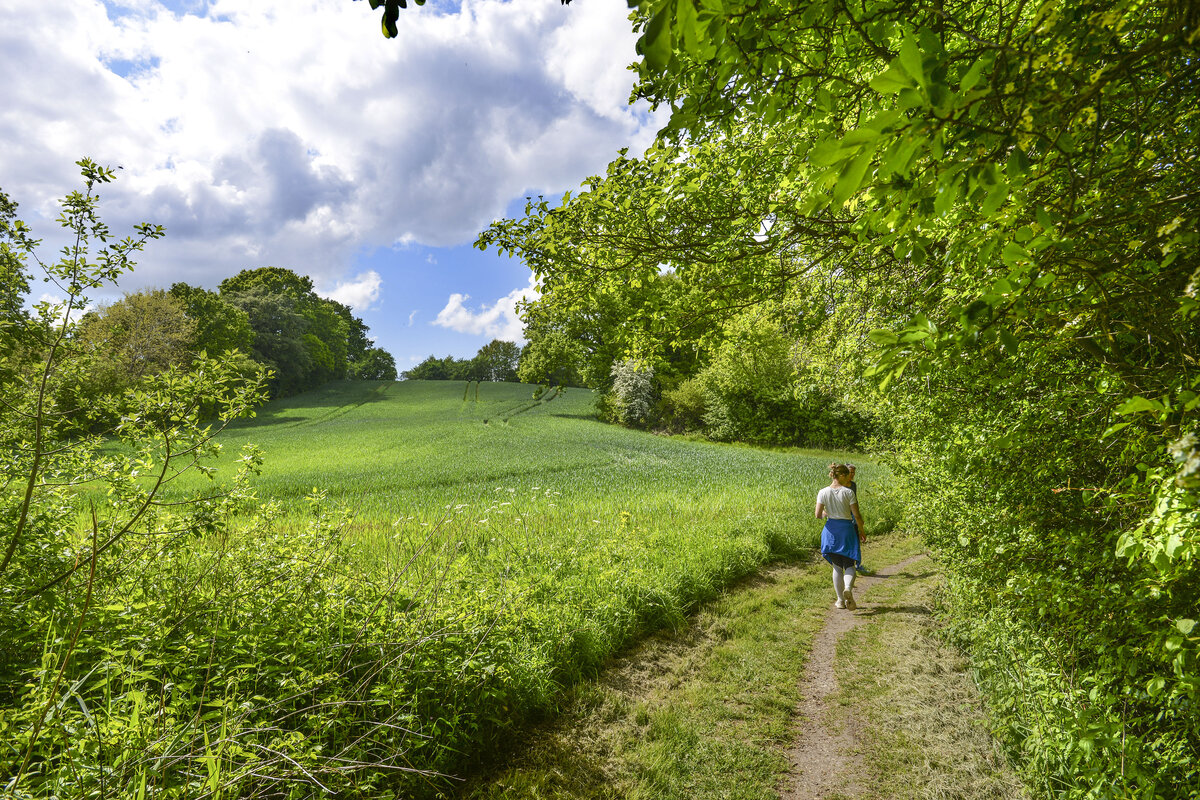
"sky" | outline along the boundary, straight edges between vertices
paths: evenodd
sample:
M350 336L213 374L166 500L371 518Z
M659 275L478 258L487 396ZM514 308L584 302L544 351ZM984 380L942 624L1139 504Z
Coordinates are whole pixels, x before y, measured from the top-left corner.
M603 170L623 146L642 153L666 119L641 104L629 106L635 39L623 0L435 0L400 11L398 39L382 37L378 11L353 0L0 0L0 188L19 204L19 215L45 243L42 259L52 259L62 242L55 222L61 197L82 186L76 161L84 157L118 169L118 181L101 188L101 215L115 233L125 235L140 221L164 225L167 237L151 243L112 292L92 294L94 302L112 301L123 292L183 282L211 289L243 269L277 265L311 277L319 294L347 303L403 370L430 355L468 357L493 338L522 342L515 304L537 294L530 271L522 262L472 248L475 237L494 219L521 214L527 196L559 197Z

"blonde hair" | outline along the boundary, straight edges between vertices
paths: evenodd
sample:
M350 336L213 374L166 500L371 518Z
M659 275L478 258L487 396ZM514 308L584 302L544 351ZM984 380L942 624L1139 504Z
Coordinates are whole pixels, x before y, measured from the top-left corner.
M839 479L849 475L849 470L845 464L837 463L831 463L828 469L828 473L831 479Z

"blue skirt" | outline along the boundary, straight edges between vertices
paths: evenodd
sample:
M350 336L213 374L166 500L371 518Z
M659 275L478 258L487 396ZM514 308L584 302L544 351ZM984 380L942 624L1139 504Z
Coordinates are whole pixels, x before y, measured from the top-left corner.
M822 531L821 542L821 554L827 561L834 562L828 557L832 554L839 555L857 562L861 562L861 550L855 522L850 519L832 519L827 519Z

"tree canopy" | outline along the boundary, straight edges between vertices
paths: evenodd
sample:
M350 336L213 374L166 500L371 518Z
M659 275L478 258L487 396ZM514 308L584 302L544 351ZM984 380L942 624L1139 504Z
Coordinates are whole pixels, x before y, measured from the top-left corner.
M514 381L518 379L518 365L522 350L514 343L496 339L481 347L472 359L458 358L448 355L442 359L432 355L419 364L403 373L405 379L416 380Z
M951 573L947 603L1029 780L1063 794L1171 795L1172 787L1195 785L1195 767L1179 754L1200 749L1200 675L1195 600L1200 594L1198 397L1200 174L1200 7L1186 2L867 2L856 5L758 0L646 0L633 5L641 58L636 95L671 110L669 126L640 158L624 154L560 202L532 199L523 218L495 223L477 242L521 256L537 275L544 297L530 309L530 322L583 348L581 362L640 358L652 367L670 350L696 353L685 375L715 370L750 308L759 308L791 340L794 395L810 384L838 406L872 412L889 427L887 445L912 491L913 524L938 549ZM568 337L607 307L619 310L593 341ZM666 275L680 288L654 303L641 295Z

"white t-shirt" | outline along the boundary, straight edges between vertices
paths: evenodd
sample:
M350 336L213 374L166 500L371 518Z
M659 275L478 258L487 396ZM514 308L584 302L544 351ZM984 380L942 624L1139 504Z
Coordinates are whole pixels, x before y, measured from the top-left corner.
M854 519L850 507L857 504L856 495L850 487L838 486L828 486L820 490L817 497L817 502L823 505L829 518L838 519Z

